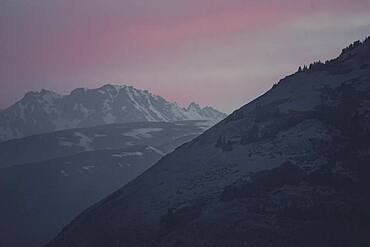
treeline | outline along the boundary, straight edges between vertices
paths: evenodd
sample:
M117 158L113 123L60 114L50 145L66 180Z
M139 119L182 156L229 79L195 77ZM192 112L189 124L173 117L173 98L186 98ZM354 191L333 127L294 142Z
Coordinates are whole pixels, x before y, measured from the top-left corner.
M324 63L319 60L312 63L308 65L300 66L299 67L297 71L298 73L303 72L311 72L324 70L326 67L330 67L337 64L338 60L338 57L334 59L328 60L324 62ZM348 58L347 59L351 57L350 52L356 48L368 42L370 42L370 36L369 36L363 41L358 40L352 43L341 51L339 58L343 57L344 55L349 54L346 58Z

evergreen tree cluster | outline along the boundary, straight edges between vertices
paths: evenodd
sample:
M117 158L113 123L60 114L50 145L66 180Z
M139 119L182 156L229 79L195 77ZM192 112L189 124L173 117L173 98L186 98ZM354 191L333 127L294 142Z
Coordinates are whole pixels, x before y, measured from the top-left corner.
M324 70L326 66L324 65L331 66L337 64L337 60L338 58L335 59L329 60L328 60L324 63L319 60L320 61L315 61L315 62L308 65L300 66L299 67L297 72L299 73L302 72L312 72ZM347 47L343 49L342 50L341 55L350 53L350 51L351 51L367 42L369 42L370 40L370 36L369 36L363 41L358 40L352 43Z

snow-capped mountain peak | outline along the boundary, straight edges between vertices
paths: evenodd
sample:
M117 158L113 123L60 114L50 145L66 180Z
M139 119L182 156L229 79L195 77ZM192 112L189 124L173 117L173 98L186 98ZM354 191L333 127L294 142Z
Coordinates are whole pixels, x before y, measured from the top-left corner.
M201 110L201 109L200 105L194 102L193 102L190 104L189 105L187 109L189 111L197 111Z
M80 127L86 127L106 124L145 121L159 121L168 122L186 120L210 120L216 123L227 115L209 107L201 108L197 103L192 103L188 108L184 108L173 102L169 102L160 96L154 95L150 92L146 90L142 90L126 85L120 85L106 84L96 89L80 88L76 88L68 95L61 95L57 93L43 89L39 92L28 92L21 100L0 113L0 141L36 134L58 130Z

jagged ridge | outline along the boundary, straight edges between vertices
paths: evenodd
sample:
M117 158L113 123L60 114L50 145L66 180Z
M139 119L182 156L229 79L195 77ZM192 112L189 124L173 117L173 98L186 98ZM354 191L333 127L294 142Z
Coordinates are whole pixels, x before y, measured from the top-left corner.
M211 120L216 122L224 118L227 115L209 107L202 108L198 105L194 103L190 104L188 108L179 107L176 103L168 102L164 98L152 94L146 90L140 90L130 86L108 84L96 89L79 88L74 90L68 95L60 95L52 91L42 90L39 92L30 92L25 95L23 99L6 109L0 112L0 141L36 134L58 130L81 127L87 127L105 124L144 121L159 121L168 122L186 120Z

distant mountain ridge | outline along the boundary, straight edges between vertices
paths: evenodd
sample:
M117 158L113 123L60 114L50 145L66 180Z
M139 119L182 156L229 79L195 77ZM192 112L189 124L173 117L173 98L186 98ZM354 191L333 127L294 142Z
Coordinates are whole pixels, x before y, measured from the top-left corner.
M62 130L53 132L40 134L6 141L0 143L0 169L6 167L44 161L74 155L83 152L103 150L112 150L125 148L133 146L147 146L154 147L160 155L171 152L178 146L194 138L210 127L208 121L204 120L188 120L190 121L166 122L140 122L102 125L92 127Z
M60 229L85 208L100 200L139 175L166 154L170 152L180 145L191 140L203 132L208 126L208 121L195 121L165 122L141 122L104 125L86 128L69 129L10 140L0 143L0 247L6 246L17 247L40 247L58 233Z
M43 89L39 92L29 92L18 102L6 109L0 111L0 142L7 140L31 135L59 130L82 127L88 127L106 124L145 121L157 121L168 122L188 120L210 120L216 122L226 117L226 114L219 111L211 107L200 107L197 103L192 103L186 108L178 106L177 103L171 102L146 90L140 90L131 86L107 84L99 88L94 89L78 88L74 90L68 95L61 95L57 93Z

